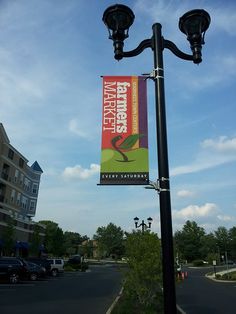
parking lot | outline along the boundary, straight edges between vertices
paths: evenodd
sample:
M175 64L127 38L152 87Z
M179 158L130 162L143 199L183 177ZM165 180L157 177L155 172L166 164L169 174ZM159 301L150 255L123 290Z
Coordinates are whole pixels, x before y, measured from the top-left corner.
M114 300L120 289L122 275L120 271L113 267L92 266L87 272L66 272L56 277L49 276L35 281L21 281L16 284L0 283L0 304L1 314L40 314L50 314L55 311L59 314L69 313L104 314Z

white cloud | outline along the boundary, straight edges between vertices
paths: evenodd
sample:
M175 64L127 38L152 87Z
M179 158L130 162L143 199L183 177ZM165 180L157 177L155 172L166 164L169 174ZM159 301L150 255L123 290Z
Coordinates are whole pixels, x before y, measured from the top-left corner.
M89 169L83 168L79 165L77 165L73 167L66 167L63 172L62 176L66 179L87 179L94 175L99 173L100 169L100 166L96 164L91 164Z
M173 176L192 173L197 172L215 167L226 163L231 162L236 160L236 138L231 138L231 139L226 136L222 136L215 140L211 139L207 139L202 142L200 146L204 149L200 151L191 164L180 166L174 168L170 170L171 176ZM211 152L214 151L214 154Z
M217 215L217 218L221 221L226 222L235 220L235 218L231 216L225 215Z
M209 148L219 152L227 153L228 152L235 152L236 154L236 137L231 139L226 136L222 136L218 138L220 139L215 140L209 139L204 140L201 144L203 148Z
M181 190L177 192L177 196L182 197L192 197L194 194L194 192L187 190Z
M213 11L214 16L214 20L213 22L214 28L219 28L217 29L222 30L232 36L235 36L234 27L236 23L236 19L235 6L226 6L223 8L217 9Z
M217 208L216 204L212 203L207 203L201 206L195 205L190 205L178 211L176 210L173 211L173 217L174 219L186 221L187 220L192 220L196 219L200 217L207 217L212 216L216 213L217 209Z
M85 138L87 137L86 131L85 133L81 128L80 126L79 128L78 121L75 119L73 119L69 121L69 130L73 133L80 137Z

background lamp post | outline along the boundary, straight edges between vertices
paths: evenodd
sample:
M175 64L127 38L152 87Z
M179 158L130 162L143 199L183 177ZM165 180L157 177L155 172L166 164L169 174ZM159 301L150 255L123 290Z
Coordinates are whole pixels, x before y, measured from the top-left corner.
M162 251L163 278L164 308L165 314L176 314L176 308L175 278L174 265L171 208L170 193L167 136L164 86L163 51L166 47L174 54L181 59L192 61L198 65L202 60L201 50L204 43L204 35L210 24L210 15L204 10L193 10L186 13L179 19L179 29L187 36L193 54L187 54L183 52L171 41L164 39L161 30L162 26L159 22L152 25L153 36L149 39L144 40L134 49L127 52L123 51L124 41L128 36L129 27L133 24L134 18L134 14L130 8L124 5L117 4L107 8L103 15L103 23L107 26L109 33L109 38L113 40L114 52L115 59L119 60L125 57L131 57L139 55L145 48L151 48L154 55L154 69L149 76L154 80L155 86L156 118L157 148L158 166L158 182L150 184L159 193Z
M142 228L142 232L143 234L146 229L150 229L151 227L152 221L153 219L151 217L147 218L148 224L145 223L143 219L142 221L143 222L138 225L139 218L137 217L135 217L134 220L135 224L135 228L143 227Z

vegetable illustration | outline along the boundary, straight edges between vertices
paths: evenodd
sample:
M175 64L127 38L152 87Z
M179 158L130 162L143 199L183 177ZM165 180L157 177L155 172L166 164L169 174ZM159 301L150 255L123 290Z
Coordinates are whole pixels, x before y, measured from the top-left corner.
M123 151L128 151L132 149L132 148L140 138L144 136L144 134L133 134L131 135L130 135L126 138L119 144L117 142L124 138L120 135L114 137L111 141L111 143L114 149L118 152L119 152L123 159L121 160L117 160L115 161L124 162L130 162L135 160L129 160L128 158Z

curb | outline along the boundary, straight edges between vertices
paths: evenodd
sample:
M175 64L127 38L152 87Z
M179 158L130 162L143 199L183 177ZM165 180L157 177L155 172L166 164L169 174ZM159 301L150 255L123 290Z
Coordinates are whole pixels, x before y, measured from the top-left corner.
M188 314L186 312L182 310L180 306L177 304L176 308L177 306L177 313L184 314Z
M105 314L111 314L112 311L120 298L123 292L123 287L122 287L118 295L115 299L110 307L106 312Z
M211 275L209 276L210 275L205 275L205 277L216 282L227 283L235 283L236 281L236 280L222 280L214 278L215 277Z
M112 304L106 312L105 314L111 314L112 311L119 300L123 292L123 289L125 288L122 287L118 295L115 299ZM177 311L178 313L183 314L188 314L183 310L181 308L178 304L176 305Z

